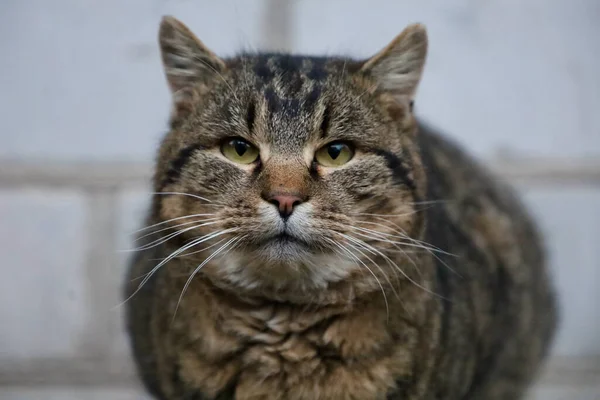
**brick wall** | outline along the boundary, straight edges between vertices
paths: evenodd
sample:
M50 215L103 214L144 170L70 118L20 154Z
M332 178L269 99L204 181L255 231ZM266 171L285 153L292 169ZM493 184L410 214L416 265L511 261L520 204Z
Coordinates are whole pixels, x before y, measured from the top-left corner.
M161 14L174 14L185 22L218 54L231 54L240 48L292 48L307 52L342 52L365 57L382 47L409 22L422 21L430 27L431 56L417 101L418 113L448 132L520 190L548 237L551 263L562 298L563 320L550 363L531 398L587 400L600 398L600 295L597 289L600 281L600 154L600 34L600 3L594 0L385 1L331 0L272 1L110 0L8 0L0 3L0 109L5 110L0 121L0 244L2 256L0 288L0 399L143 399L132 370L120 321L119 292L126 254L117 250L130 247L127 234L138 227L148 198L148 181L154 149L165 127L169 98L158 58L156 31Z

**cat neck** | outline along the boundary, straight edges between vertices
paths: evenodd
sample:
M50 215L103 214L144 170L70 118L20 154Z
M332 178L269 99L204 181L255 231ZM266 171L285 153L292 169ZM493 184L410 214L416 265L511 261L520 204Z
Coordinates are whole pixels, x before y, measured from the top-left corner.
M358 284L349 280L345 281L332 283L326 287L322 288L309 288L292 285L288 286L277 286L265 284L254 287L240 287L238 283L226 277L221 276L216 279L206 276L202 278L216 290L229 296L233 295L243 302L249 304L278 303L302 306L328 307L329 306L350 307L353 303L365 295L374 291L364 285Z

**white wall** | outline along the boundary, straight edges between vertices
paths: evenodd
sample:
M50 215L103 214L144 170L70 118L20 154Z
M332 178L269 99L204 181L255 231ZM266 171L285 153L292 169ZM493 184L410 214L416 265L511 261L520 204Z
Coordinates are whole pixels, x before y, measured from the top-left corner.
M2 255L0 289L0 399L62 398L138 398L120 323L119 293L125 256L115 250L128 247L127 233L137 227L148 198L146 184L157 143L166 127L169 99L160 65L156 37L160 16L171 13L189 25L206 44L224 56L243 48L262 48L276 44L305 52L369 56L387 44L409 22L423 22L428 26L431 44L428 65L417 100L418 113L443 129L517 185L547 235L551 262L562 297L563 321L550 366L536 395L540 399L600 399L600 293L600 246L600 95L600 3L596 0L423 0L419 1L295 0L289 9L275 10L267 8L284 1L208 0L3 0L0 5L0 251ZM288 11L292 12L290 23L278 24L266 19Z

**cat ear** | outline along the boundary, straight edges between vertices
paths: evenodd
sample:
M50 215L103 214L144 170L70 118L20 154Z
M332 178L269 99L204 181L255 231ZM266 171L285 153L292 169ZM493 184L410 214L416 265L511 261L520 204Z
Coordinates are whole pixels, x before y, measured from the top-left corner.
M174 17L164 16L161 22L159 32L159 40L163 64L168 83L172 92L176 94L183 89L189 88L200 83L209 82L226 69L225 63L211 51L182 23Z
M379 83L378 88L389 92L396 97L410 101L414 95L421 77L427 54L427 33L425 27L420 24L414 24L409 26L382 50L363 64L361 71L373 77Z

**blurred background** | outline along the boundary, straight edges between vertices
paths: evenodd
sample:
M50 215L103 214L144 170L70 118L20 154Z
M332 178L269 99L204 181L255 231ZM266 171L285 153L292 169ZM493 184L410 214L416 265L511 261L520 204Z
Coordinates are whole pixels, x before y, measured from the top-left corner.
M141 222L148 195L153 156L166 129L170 99L159 58L157 32L161 16L168 13L182 20L212 49L224 57L242 49L281 50L366 57L381 49L410 22L426 23L430 37L430 56L416 101L417 113L425 120L442 129L519 189L546 234L552 268L561 296L562 322L551 359L531 399L600 400L600 2L596 0L295 0L4 0L0 1L0 371L0 398L9 400L40 399L145 399L134 376L121 324L120 291L126 255L116 250L129 247L128 236Z

